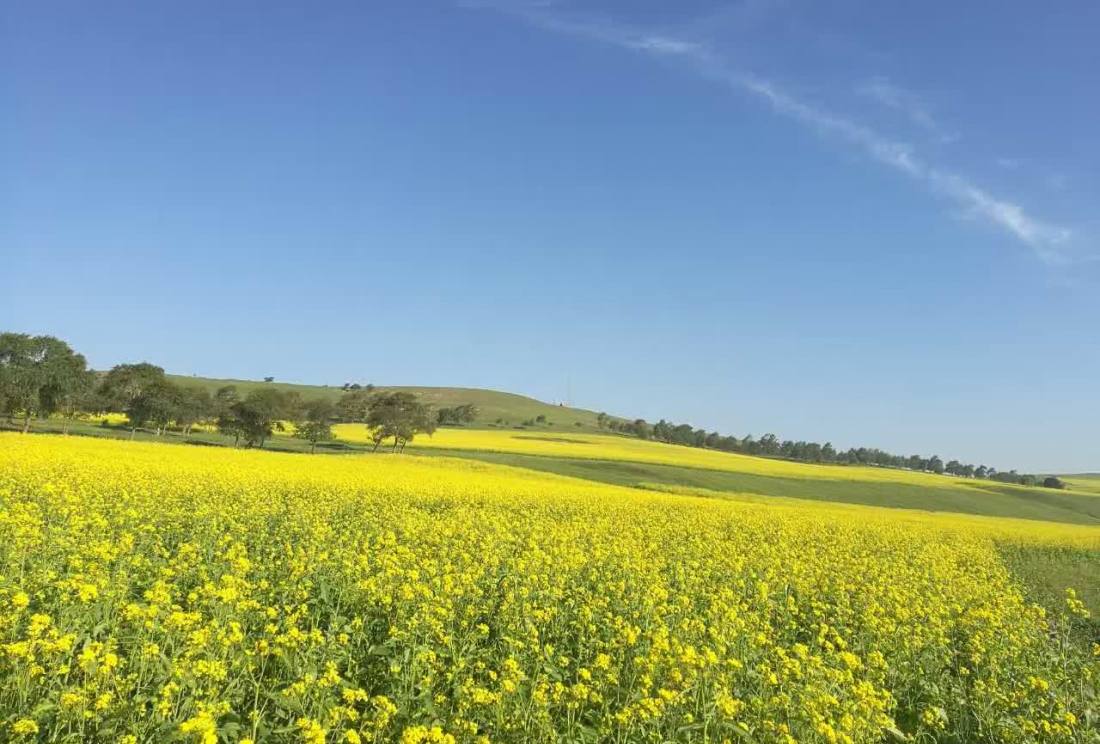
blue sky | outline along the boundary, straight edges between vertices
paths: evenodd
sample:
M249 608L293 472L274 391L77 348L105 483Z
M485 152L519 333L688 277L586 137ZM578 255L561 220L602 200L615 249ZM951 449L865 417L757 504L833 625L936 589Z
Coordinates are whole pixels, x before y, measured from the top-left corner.
M419 3L15 2L0 9L0 189L1 327L63 336L99 367L148 358L175 372L340 384L346 380L499 388L631 416L685 420L709 429L869 445L1031 470L1100 470L1100 76L1100 5L1085 3L706 2L470 2Z

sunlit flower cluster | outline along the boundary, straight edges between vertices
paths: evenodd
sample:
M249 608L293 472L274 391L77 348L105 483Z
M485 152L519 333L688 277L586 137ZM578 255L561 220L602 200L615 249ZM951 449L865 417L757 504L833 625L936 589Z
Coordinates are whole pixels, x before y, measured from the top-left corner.
M1087 612L1071 592L1064 617L1028 604L992 545L990 534L1028 540L1028 531L1009 521L908 516L901 523L882 510L799 508L650 493L452 459L387 456L324 457L14 434L0 436L0 741L249 742L654 742L682 741L851 744L890 741L991 742L1097 742L1099 658L1060 631ZM1098 540L1077 527L1071 540Z

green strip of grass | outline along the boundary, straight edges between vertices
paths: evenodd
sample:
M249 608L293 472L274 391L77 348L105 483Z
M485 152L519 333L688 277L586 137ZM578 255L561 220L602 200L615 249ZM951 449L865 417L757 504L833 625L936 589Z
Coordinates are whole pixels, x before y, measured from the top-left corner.
M1039 520L1067 523L1100 525L1100 499L1070 492L1000 487L996 484L968 483L965 489L898 483L779 477L657 464L604 460L559 458L546 456L462 450L423 450L414 453L425 456L444 455L520 467L617 485L640 487L650 484L854 504Z

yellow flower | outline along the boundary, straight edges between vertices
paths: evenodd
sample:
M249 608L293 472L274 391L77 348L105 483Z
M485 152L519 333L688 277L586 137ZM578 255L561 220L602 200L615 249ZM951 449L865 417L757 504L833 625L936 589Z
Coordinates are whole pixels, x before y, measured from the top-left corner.
M326 737L326 731L318 722L310 718L303 717L295 721L300 733L303 744L324 744Z
M187 735L192 735L202 744L217 744L217 728L215 720L208 711L203 711L197 715L183 722L180 726L180 733Z
M888 737L966 741L979 729L992 741L1092 741L1099 732L1089 696L1100 672L1089 644L1074 645L1078 594L1069 592L1046 612L1030 603L1008 554L1036 550L1100 551L1100 529L1088 526L885 509L665 487L669 492L611 485L450 457L323 457L80 438L27 437L0 432L0 686L28 701L57 701L56 723L0 719L0 742L44 733L17 734L15 726L40 726L50 736L93 730L114 741L125 732L168 726L181 741L220 744L219 721L234 720L246 729L313 744L330 741L438 744L559 740L660 741L701 730L717 740L865 744ZM437 436L456 451L477 449L589 460L593 471L617 460L632 472L647 464L678 464L701 470L797 480L831 498L856 483L917 493L924 478L936 483L938 505L952 492L972 498L981 484L873 468L804 465L583 433L447 430Z
M13 733L18 736L30 736L38 733L39 729L38 725L33 719L23 718L16 721L12 726Z

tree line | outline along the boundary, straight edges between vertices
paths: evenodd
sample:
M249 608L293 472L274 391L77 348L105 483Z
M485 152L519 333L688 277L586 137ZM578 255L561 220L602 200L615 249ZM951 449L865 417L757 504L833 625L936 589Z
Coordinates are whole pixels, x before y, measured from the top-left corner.
M26 434L36 419L61 416L63 432L68 433L72 422L82 416L125 413L131 440L140 428L161 437L172 427L189 438L197 425L209 426L233 440L234 447L262 447L271 436L291 425L293 436L308 442L313 453L319 443L334 439L332 424L339 422L360 422L366 426L375 450L392 438L394 451L399 451L418 434L432 434L439 423L467 423L476 419L477 409L468 405L436 411L409 392L378 392L373 385L348 387L336 403L326 398L304 399L296 392L270 387L255 388L242 395L235 385L220 386L213 394L205 386L178 384L167 377L162 367L146 362L117 365L103 374L89 369L85 357L56 337L0 332L0 415L4 415Z
M204 386L178 384L169 379L161 367L146 362L118 365L103 374L89 370L84 356L74 351L66 342L51 336L0 332L0 411L27 433L35 419L61 416L66 434L72 421L81 416L117 412L126 414L131 439L138 429L148 429L159 437L173 426L187 438L201 423L232 439L235 447L262 447L272 435L292 423L292 435L309 443L311 452L322 442L334 439L332 424L339 422L364 423L374 450L392 439L392 452L400 451L419 434L432 434L438 426L466 425L477 420L478 409L470 404L434 409L409 392L381 392L371 384L345 383L340 399L303 399L298 393L271 387L255 388L243 395L231 384L211 392ZM616 433L680 445L815 463L874 465L1028 485L1064 488L1062 480L942 459L938 456L897 455L875 448L836 449L831 443L783 440L774 435L736 437L663 420L651 425L643 419L626 420L599 413L596 426Z
M662 419L653 425L642 419L629 420L617 419L601 412L597 416L597 427L623 434L666 443L805 462L879 466L990 480L1031 486L1038 485L1053 488L1064 488L1065 484L1053 475L1043 478L1034 474L1019 473L1015 470L1001 471L989 466L966 464L954 459L945 462L939 455L896 455L877 448L862 447L839 450L830 442L822 444L815 442L784 440L770 433L757 438L750 434L740 438L694 427L688 424L675 424Z

